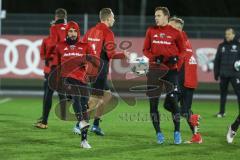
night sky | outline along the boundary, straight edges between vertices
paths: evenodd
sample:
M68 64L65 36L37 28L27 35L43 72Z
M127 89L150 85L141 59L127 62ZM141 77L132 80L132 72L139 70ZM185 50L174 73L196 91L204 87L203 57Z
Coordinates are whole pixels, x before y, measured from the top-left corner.
M55 9L60 7L67 9L69 14L81 14L85 13L92 14L98 14L99 10L104 7L111 7L116 14L131 15L139 15L141 6L141 0L3 0L3 9L7 10L7 13L53 13ZM155 6L167 6L169 9L172 15L185 16L196 16L219 17L240 17L240 0L147 0L146 11L146 15L153 15ZM122 10L119 9L122 4Z

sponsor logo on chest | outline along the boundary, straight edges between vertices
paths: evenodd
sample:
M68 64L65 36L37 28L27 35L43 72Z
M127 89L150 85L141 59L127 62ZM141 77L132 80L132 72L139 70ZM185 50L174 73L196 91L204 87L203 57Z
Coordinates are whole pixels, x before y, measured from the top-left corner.
M99 38L94 38L88 37L88 41L97 42L101 41L100 40Z
M65 47L64 50L64 52L63 57L74 56L83 56L83 54L81 53L83 49L82 47L78 47L74 45L70 45L69 47Z
M67 57L72 56L80 57L84 55L78 52L66 52L68 53L64 53L63 57Z
M159 44L170 45L173 43L171 42L172 36L168 35L164 34L166 33L161 33L159 34L155 34L153 35L153 39L152 43L155 44Z
M237 45L232 45L231 50L229 51L234 52L238 52L237 47Z
M238 48L237 45L232 45L230 48L230 52L234 53L237 52L238 52ZM224 47L222 47L221 50L222 53L226 52L226 48Z
M160 40L153 40L152 44L153 43L156 44L160 44L171 45L172 43L168 41Z

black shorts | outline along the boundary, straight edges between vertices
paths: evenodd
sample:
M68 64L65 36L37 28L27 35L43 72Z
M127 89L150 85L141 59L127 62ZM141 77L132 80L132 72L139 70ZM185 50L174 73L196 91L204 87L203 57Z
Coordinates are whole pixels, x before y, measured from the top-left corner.
M162 94L166 93L169 94L176 89L179 90L178 81L178 72L175 70L170 70L166 73L166 71L156 70L149 70L148 74L147 75L147 83L148 87L147 96L152 98L154 97L158 97ZM166 74L164 74L165 72Z
M108 73L109 63L105 61L104 60L102 64L101 62L101 69L99 74L95 82L91 84L92 91L91 91L92 93L91 94L99 96L103 96L103 91L111 89L110 88L108 82Z

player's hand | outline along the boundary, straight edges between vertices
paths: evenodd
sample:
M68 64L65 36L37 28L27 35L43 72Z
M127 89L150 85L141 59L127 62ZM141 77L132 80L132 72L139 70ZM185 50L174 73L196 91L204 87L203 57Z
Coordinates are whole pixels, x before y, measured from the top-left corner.
M163 62L164 56L160 55L162 56L159 56L155 57L155 60L156 64L161 64Z
M215 75L214 78L217 82L219 78L219 76Z
M45 59L45 66L49 66L49 60L47 59Z
M179 59L179 57L177 56L171 56L170 58L169 56L168 63L173 65L177 63Z

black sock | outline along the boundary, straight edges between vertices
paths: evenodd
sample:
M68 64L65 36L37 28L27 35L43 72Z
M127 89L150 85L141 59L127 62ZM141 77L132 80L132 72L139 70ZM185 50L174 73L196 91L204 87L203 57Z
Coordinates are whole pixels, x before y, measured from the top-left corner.
M189 113L185 113L184 112L183 117L186 118L188 124L193 134L195 134L195 132L194 128L191 123L191 121L190 123L192 113L190 111Z
M231 129L236 132L238 130L240 123L240 114L235 121L231 126Z
M43 108L43 114L42 119L42 123L46 125L48 121L49 114L51 109L51 105L49 104L45 104L45 106Z
M43 109L42 122L43 124L47 124L50 111L51 110L52 102L53 91L49 88L47 88L44 99L43 105Z
M150 105L150 114L152 122L153 125L156 132L156 133L161 132L160 125L160 118L158 110L158 106L159 100L158 98L151 98L149 99Z
M156 133L161 132L160 127L160 123L159 112L154 112L156 113L151 113L151 117L152 123L156 132Z
M220 95L223 97L221 98L220 99L220 109L219 113L222 114L226 113L225 112L226 96L225 94L226 94L225 92L224 95Z
M95 126L99 126L100 118L95 118L93 124Z
M81 139L82 141L87 140L87 135L88 129L83 129L81 132Z

